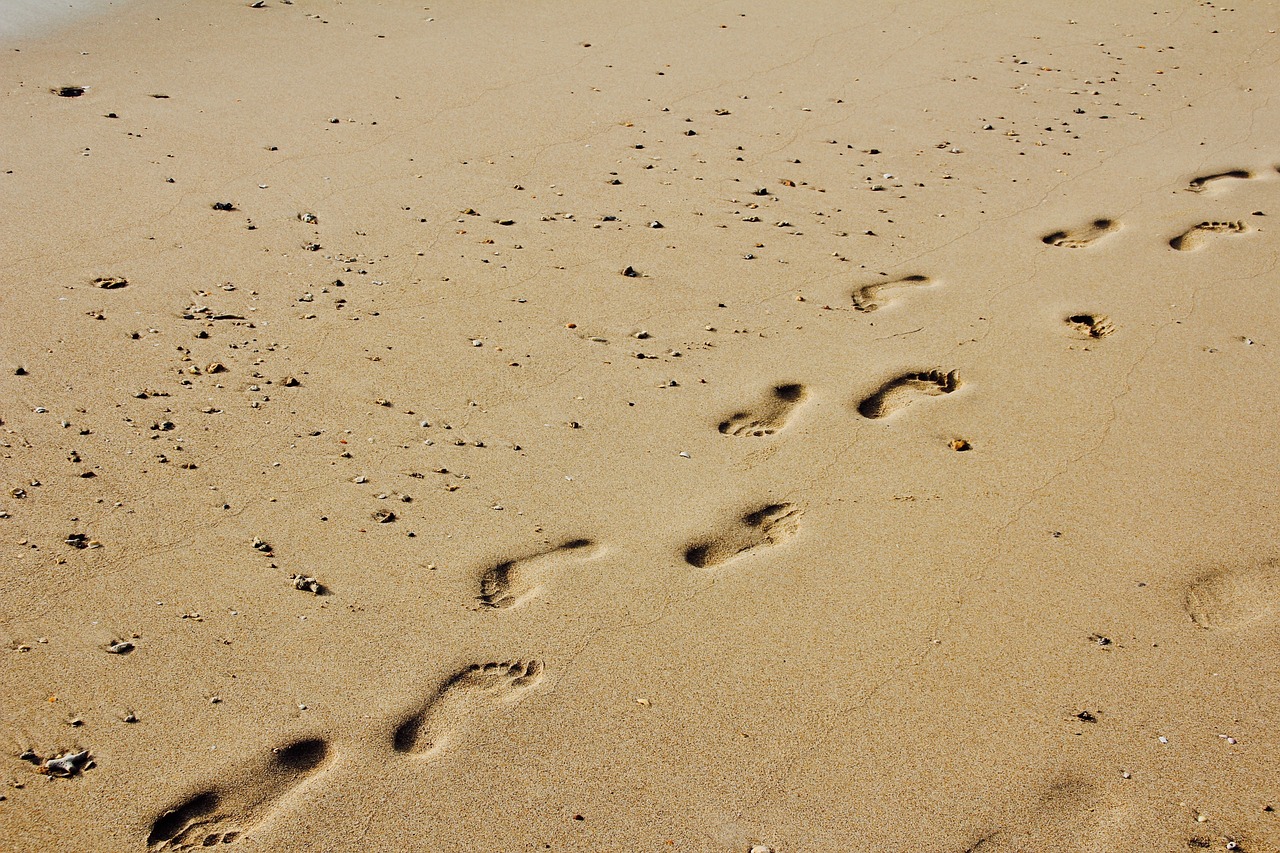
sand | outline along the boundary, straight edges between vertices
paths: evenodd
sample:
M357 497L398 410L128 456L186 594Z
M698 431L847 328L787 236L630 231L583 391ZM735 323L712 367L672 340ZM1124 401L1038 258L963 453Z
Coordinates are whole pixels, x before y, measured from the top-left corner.
M1280 850L1280 390L1280 234L1280 52L1273 4L866 3L736 4L197 2L139 1L3 43L4 146L0 146L0 610L1 849L18 851L273 850L1097 851Z

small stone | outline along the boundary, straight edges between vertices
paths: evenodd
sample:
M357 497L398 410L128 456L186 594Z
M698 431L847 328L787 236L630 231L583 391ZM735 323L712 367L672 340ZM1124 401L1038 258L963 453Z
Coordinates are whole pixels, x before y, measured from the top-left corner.
M324 586L316 578L295 573L291 575L289 579L296 590L310 592L316 595L322 594L324 590Z
M106 647L107 652L114 655L126 655L135 649L135 645L130 640L119 640L113 642Z

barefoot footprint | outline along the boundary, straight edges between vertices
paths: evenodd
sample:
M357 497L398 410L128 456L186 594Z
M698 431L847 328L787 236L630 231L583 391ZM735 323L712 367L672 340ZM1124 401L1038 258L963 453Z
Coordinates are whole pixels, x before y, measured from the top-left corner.
M393 746L396 751L425 757L434 755L446 746L451 736L485 707L516 702L541 680L544 668L540 660L493 662L472 665L456 673L444 683L424 706L403 722L394 733Z
M736 524L688 547L685 552L685 560L695 567L709 569L762 547L779 544L794 536L798 529L798 522L803 511L788 502L768 505L743 515Z
M782 384L771 388L764 400L751 409L738 412L731 415L719 424L719 432L726 435L739 436L763 436L772 435L784 427L793 409L807 397L807 391L802 384Z
M1191 192L1203 192L1210 187L1213 183L1228 179L1250 179L1255 176L1250 170L1236 169L1202 176L1192 179L1187 188Z
M330 759L328 743L319 739L305 739L274 750L270 758L256 766L248 767L227 781L193 795L177 806L164 812L153 823L147 841L148 849L184 851L234 843L241 840L276 814L283 799L324 767Z
M1066 248L1085 248L1095 243L1106 235L1116 231L1120 228L1120 224L1114 220L1106 218L1098 218L1088 225L1076 229L1059 231L1051 233L1042 237L1042 242L1052 246Z
M595 551L595 543L588 539L574 539L558 547L523 558L498 564L483 574L480 580L480 593L476 599L485 606L500 609L515 607L536 595L541 589L540 582L568 552L582 552L581 557L590 557Z
M1280 561L1271 560L1259 564L1230 567L1208 573L1200 577L1187 588L1184 599L1185 610L1195 625L1205 629L1236 629L1270 616L1280 611Z
M1065 324L1079 337L1091 339L1099 339L1113 333L1115 329L1106 316L1082 313L1072 315L1064 319Z
M932 284L931 278L924 275L910 275L899 279L866 285L854 291L852 295L852 299L855 310L865 313L873 312L894 300L888 299L880 300L880 294L886 291L912 287L927 286Z
M1242 221L1205 221L1198 224L1170 240L1169 245L1177 251L1190 251L1198 248L1209 238L1214 235L1235 234L1241 234L1249 231L1249 227Z
M925 372L906 373L887 382L875 392L860 402L857 407L860 414L869 419L884 418L905 407L919 396L938 396L953 393L961 384L956 370L944 373L937 369Z

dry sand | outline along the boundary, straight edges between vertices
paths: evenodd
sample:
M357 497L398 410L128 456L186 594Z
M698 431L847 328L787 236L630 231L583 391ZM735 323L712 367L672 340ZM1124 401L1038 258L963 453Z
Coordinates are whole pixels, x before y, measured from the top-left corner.
M139 2L4 46L0 208L2 762L0 848L20 851L239 850L944 851L1280 850L1280 385L1280 171L1280 47L1274 3L1136 3L519 3Z

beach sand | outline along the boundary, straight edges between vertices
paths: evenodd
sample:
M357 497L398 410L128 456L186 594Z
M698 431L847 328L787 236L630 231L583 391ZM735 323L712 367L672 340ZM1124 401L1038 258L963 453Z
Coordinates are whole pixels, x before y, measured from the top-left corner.
M953 851L1280 850L1280 311L1279 45L1273 4L819 3L266 3L141 1L3 45L4 146L0 146L0 605L1 849L20 851L232 850Z

